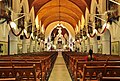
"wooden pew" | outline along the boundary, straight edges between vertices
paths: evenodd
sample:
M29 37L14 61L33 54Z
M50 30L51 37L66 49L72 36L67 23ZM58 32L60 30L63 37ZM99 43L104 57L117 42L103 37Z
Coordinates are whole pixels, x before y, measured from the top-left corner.
M120 61L87 61L89 62L83 61L76 61L76 63L72 64L71 62L72 70L71 68L72 72L71 72L74 79L77 79L79 77L80 79L81 75L82 71L83 73L83 68L84 64L91 66L101 66L99 65L103 66L104 64L112 66L116 65L120 65ZM73 65L73 66L72 67L72 65Z
M83 79L82 77L83 81L90 80L99 80L100 75L102 75L102 79L105 80L105 79L108 80L114 80L115 78L115 81L118 80L120 80L120 66L106 66L108 65L100 66L86 66L85 64L83 71ZM113 79L113 77L114 77L114 78ZM76 79L76 81L77 81L77 80Z
M46 59L42 60L37 60L39 61L35 60L37 61L32 60L34 61L30 60L32 61L13 61L10 63L11 62L7 63L6 61L4 62L0 62L0 66L10 66L14 65L20 67L25 67L30 66L34 64L35 64L36 71L39 72L39 76L38 77L43 81L44 81L49 73L50 68L51 70L51 65L49 65L53 63L47 63L48 61L47 59L46 61L47 57Z
M84 65L83 72L82 76L83 75L82 79L84 80L82 81L93 80L98 80L98 75L100 74L104 74L105 72L105 66L88 66ZM77 80L76 79L76 81L77 81Z
M16 66L13 67L14 71L13 69L15 77L17 81L40 81L39 77L38 79L37 77L38 73L37 73L34 65L32 66L27 66L23 67L22 65L22 67Z
M2 60L0 62L0 66L14 66L12 65L22 67L24 66L25 67L30 66L34 64L35 64L35 68L37 73L38 73L37 78L41 79L39 80L41 81L45 81L48 76L49 76L53 66L56 58L57 56L57 54L50 54L50 53L46 55L44 53L43 56L38 54L37 56L35 53L33 57L33 55L29 55L25 56L27 55L19 56L15 55L17 56L2 56L0 60Z
M37 62L33 62L29 61L31 62L13 62L12 65L8 63L6 63L0 62L0 66L4 66L9 67L13 65L17 66L18 67L28 67L33 65L34 63L35 67L33 68L35 68L37 73L38 73L37 78L38 78L42 81L44 81L45 80L47 75L46 76L47 72L46 68L47 70L47 68L44 62L46 61Z
M105 75L102 76L111 77L120 77L120 66L106 66L105 69Z
M14 71L12 66L9 67L3 66L4 67L0 67L0 81L16 81L16 78L14 76Z
M92 62L90 61L85 62L87 61L83 60L86 55L82 55L82 53L76 54L78 53L70 52L65 52L61 55L63 55L65 61L70 73L71 73L72 78L76 81L77 81L77 79L81 77L81 72L83 75L83 67L85 63L87 66L105 66L103 65L110 66L120 66L120 56L109 55L95 54L93 54L97 57L97 61L93 61Z
M30 66L26 67L28 66L22 67L14 66L10 66L6 67L8 66L2 66L4 67L0 67L0 81L23 81L21 80L29 81L27 80L32 81L39 81L41 80L36 77L37 75L36 68L35 70L34 66Z
M120 81L120 66L106 66L105 69L105 74L104 75L102 74L99 76L98 81Z
M98 79L98 81L120 81L120 77L100 77L102 78Z
M84 65L89 66L93 66L97 67L98 66L102 66L106 65L107 66L112 66L110 67L115 66L120 66L120 61L91 61L85 62L87 61L83 61L79 62L76 62L76 66L75 64L74 67L75 69L73 71L74 79L77 79L79 77L80 79L82 72L83 74L83 71Z

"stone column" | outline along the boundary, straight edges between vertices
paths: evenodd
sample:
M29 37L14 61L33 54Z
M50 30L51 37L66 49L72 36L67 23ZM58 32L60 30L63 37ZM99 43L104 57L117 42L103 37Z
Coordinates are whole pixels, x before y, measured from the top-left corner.
M22 53L27 53L27 40L24 38L22 42Z
M90 39L88 37L87 44L87 52L89 52L90 46Z
M83 48L82 52L86 51L85 50L85 41L83 41L82 44L82 50Z
M43 40L41 40L40 43L40 51L44 51L42 50L43 48Z
M102 53L105 54L110 54L110 49L111 43L110 45L111 39L111 35L109 30L106 30L102 37Z
M42 51L42 42L40 42L40 51Z
M36 38L35 43L35 52L37 52L37 46L38 48L37 40Z
M82 52L82 46L80 44L80 52Z
M45 42L44 40L42 43L43 52L45 48L44 42L45 44Z
M18 49L17 44L17 37L12 34L12 33L11 31L9 36L10 38L10 55L17 54Z
M93 39L93 53L98 53L98 46L97 37L96 35Z
M33 41L34 40L30 39L30 52L33 52Z
M110 44L109 40L102 40L102 46L103 44L102 48L103 46L102 50L102 53L105 54L110 54Z
M38 52L40 52L40 41L38 44Z

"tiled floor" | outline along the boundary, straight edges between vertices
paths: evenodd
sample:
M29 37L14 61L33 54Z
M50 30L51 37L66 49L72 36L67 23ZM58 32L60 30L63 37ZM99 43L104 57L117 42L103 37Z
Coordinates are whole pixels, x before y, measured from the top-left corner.
M70 76L66 66L63 58L61 52L60 53L59 51L58 56L57 58L54 66L49 79L48 81L72 81L71 77Z

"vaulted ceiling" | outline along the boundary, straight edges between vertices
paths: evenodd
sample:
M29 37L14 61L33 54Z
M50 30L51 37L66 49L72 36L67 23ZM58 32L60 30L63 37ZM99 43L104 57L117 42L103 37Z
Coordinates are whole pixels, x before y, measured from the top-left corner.
M74 29L76 26L76 25L81 18L82 14L84 17L85 13L86 7L90 10L90 8L91 0L28 0L29 4L29 8L30 10L33 6L35 10L35 16L37 16L37 14L40 21L41 19L41 23L44 24L45 30L47 26L51 23L57 21L63 21L69 23Z

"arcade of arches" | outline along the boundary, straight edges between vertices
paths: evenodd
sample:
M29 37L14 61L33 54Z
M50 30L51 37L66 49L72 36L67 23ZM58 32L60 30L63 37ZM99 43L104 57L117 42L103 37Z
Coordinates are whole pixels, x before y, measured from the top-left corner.
M119 3L120 5L120 0L0 0L0 55L12 55L16 54L27 53L49 51L67 51L80 52L84 52L88 53L90 48L91 49L92 49L94 54L95 53L113 55L119 55L120 53L120 22L119 18L120 14L119 8L120 9Z
M119 5L112 2L113 1L105 0L18 0L17 2L14 0L1 0L0 3L1 22L0 25L0 46L1 50L0 54L3 55L7 55L9 50L10 55L11 54L24 53L30 52L51 51L55 51L59 50L68 51L71 49L72 51L83 52L88 52L90 48L91 49L92 49L94 53L109 54L113 54L118 55L120 51L119 48L119 43L120 39L119 32L120 28L119 27L120 22L119 21L119 16L120 12L118 11L119 7ZM8 10L12 14L8 16L10 16L11 20L7 22L3 22L2 17ZM12 22L13 20L16 25L16 29L11 29L9 25L8 26L8 22ZM117 1L119 4L119 0L114 0ZM114 19L113 21L111 20Z

